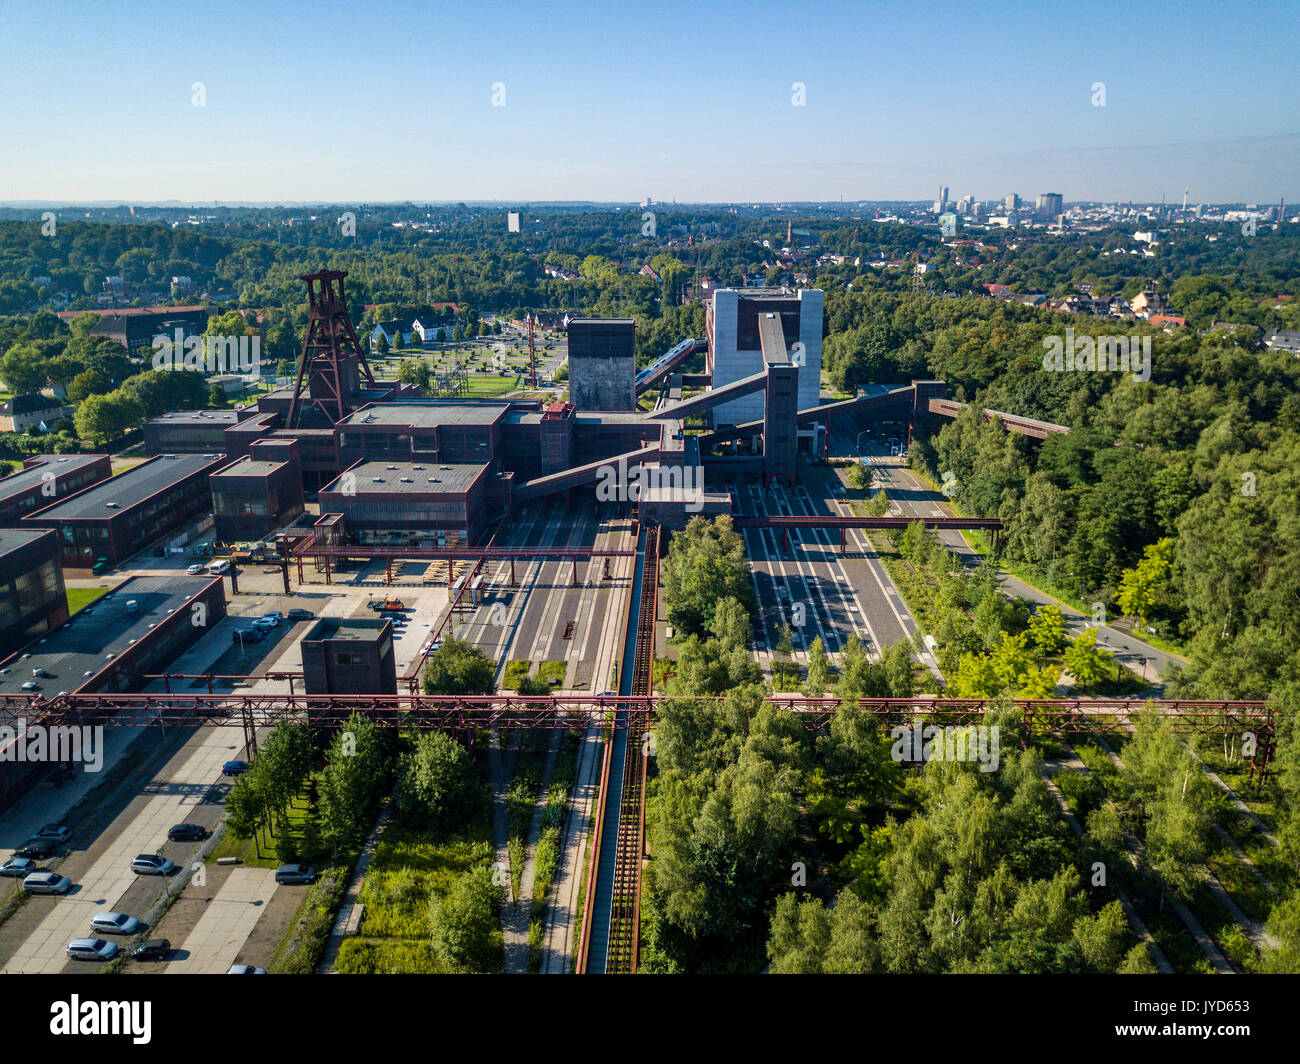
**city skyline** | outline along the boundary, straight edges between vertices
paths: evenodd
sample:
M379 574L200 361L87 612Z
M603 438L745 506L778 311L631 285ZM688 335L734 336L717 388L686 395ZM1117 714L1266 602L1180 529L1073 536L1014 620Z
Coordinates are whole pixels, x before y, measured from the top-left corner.
M1059 189L1072 202L1179 202L1186 186L1197 203L1245 203L1300 199L1300 135L1290 105L1300 80L1291 66L1261 62L1253 36L1228 32L1213 10L1112 4L1026 14L1003 2L984 6L977 19L952 2L917 5L903 12L864 12L849 4L829 3L792 11L765 3L710 10L673 2L648 11L551 11L526 3L505 3L487 13L390 4L354 23L343 5L282 4L269 24L262 7L243 3L177 20L172 7L146 0L123 11L76 2L57 11L11 3L0 54L0 93L15 104L0 112L0 139L12 147L0 168L0 202L344 203L351 202L638 202L647 195L678 203L909 202L930 198L941 184L982 201ZM1286 26L1287 5L1261 0L1237 9L1232 26ZM1213 71L1190 71L1187 59L1213 48ZM132 19L151 28L148 37L123 32ZM783 44L797 27L807 46Z

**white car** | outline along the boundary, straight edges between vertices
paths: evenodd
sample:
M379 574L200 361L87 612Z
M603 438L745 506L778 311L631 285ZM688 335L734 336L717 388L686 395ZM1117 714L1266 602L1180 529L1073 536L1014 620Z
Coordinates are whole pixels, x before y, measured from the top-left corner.
M114 912L102 912L95 915L91 921L91 930L99 934L123 934L127 935L135 933L140 928L140 921L135 917L127 914Z
M70 830L67 826L54 824L50 824L42 827L32 836L32 839L45 839L59 842L63 842L67 840L70 834Z
M189 575L194 575L203 574L205 567L203 563L194 563L187 567L186 572Z
M23 881L23 888L26 893L33 894L66 894L71 888L72 884L69 878L53 871L43 870L29 874Z
M82 938L73 940L66 949L67 956L73 959L97 961L107 960L116 955L118 948L117 944L98 938Z
M267 974L265 969L245 964L232 964L225 974Z
M220 576L225 575L230 569L230 561L221 561L211 564L208 568L209 575Z
M279 622L276 618L268 616L264 616L256 619L251 622L252 626L258 628L265 630L269 630L278 626Z

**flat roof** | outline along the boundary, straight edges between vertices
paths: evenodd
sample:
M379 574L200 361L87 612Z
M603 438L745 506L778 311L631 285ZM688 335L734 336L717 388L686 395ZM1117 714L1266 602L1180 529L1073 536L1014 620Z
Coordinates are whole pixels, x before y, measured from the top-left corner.
M588 324L635 325L635 318L613 318L591 317L576 317L570 319L568 323L571 326L575 324L583 325Z
M23 647L19 655L0 662L0 694L22 694L23 682L36 682L46 698L60 691L74 692L163 621L221 577L180 575L172 576L132 577L40 639ZM35 677L32 670L39 666L51 675ZM129 600L138 603L135 612L127 609ZM24 661L20 654L30 655Z
M103 459L105 455L92 454L88 455L47 455L33 456L40 459L40 463L14 472L0 479L0 499L8 498L27 491L41 484L46 474L62 475L92 464Z
M123 512L191 475L225 461L225 455L184 454L173 456L158 456L97 484L70 495L66 499L29 516L24 520L65 519L104 519Z
M399 463L376 460L361 462L349 468L343 475L354 474L356 493L392 492L413 493L464 493L489 469L488 463L437 463L431 462ZM342 475L322 490L332 492Z
M488 404L422 402L375 404L349 414L339 423L340 427L354 428L370 425L429 427L441 425L493 425L510 410L510 403Z
M381 635L382 629L390 621L382 618L358 618L320 618L304 637L303 641L318 641L328 639L346 639L374 641Z
M263 477L285 466L286 462L273 462L246 458L237 461L224 469L212 474L209 479L221 477Z
M235 424L240 420L238 416L244 410L226 409L219 410L185 410L168 412L150 420L152 424L161 422L188 424L201 424L215 422Z
M30 544L38 539L43 535L56 534L54 529L48 528L14 529L10 528L0 528L0 555L7 554Z

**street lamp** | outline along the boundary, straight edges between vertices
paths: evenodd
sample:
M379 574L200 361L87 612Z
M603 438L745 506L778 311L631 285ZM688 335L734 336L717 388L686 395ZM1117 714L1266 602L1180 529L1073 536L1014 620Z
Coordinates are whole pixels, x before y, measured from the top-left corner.
M862 457L861 450L861 439L863 435L869 435L871 430L864 430L859 433L856 441L855 442L855 449L858 453L858 457Z

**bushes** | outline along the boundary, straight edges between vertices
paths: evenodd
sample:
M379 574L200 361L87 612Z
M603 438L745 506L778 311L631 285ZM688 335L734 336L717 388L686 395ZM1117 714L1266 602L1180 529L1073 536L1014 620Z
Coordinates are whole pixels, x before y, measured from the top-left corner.
M412 747L401 757L394 799L397 814L412 825L441 834L463 821L469 812L473 797L471 765L466 749L444 732L423 732L417 736Z
M344 865L335 865L323 870L316 884L311 887L287 943L283 946L270 967L271 972L283 974L312 974L322 958L337 914L345 893L350 869Z
M433 948L455 971L470 973L489 973L503 969L503 939L498 920L499 888L493 883L492 870L481 865L461 877L447 896L434 898L430 905L429 918Z

